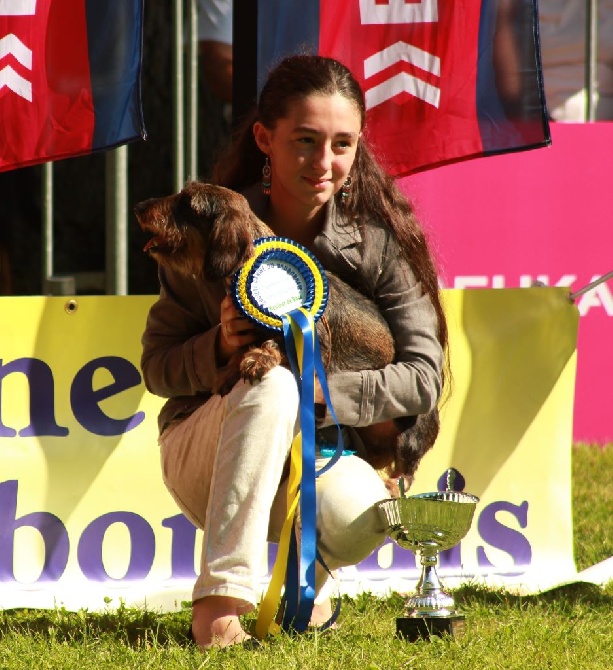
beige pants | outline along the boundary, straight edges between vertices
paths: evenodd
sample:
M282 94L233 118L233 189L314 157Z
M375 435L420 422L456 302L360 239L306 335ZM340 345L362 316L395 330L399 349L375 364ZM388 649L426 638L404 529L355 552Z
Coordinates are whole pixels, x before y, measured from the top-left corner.
M194 600L210 595L230 596L245 601L244 611L252 610L260 598L259 577L267 541L278 541L286 510L285 487L281 480L294 435L298 429L299 398L295 379L290 371L279 366L265 375L262 381L253 386L240 382L226 397L215 396L190 416L166 429L160 438L164 482L184 514L204 532L200 573L193 591ZM381 478L366 462L356 456L343 456L330 470L317 479L317 518L318 546L324 560L331 570L360 562L382 544L387 536L373 504L389 496ZM316 461L319 469L326 461L321 458Z

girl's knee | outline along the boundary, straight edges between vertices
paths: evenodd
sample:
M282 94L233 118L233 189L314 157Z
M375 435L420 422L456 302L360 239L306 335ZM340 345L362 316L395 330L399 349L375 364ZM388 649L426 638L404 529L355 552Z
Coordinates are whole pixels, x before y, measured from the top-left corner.
M265 390L263 392L275 397L279 400L298 405L299 400L298 385L292 372L288 369L281 366L277 366L264 375L259 385Z
M357 456L342 456L331 469L318 480L318 495L321 500L321 504L331 508L346 507L340 503L346 502L349 507L354 510L364 510L381 500L389 496L383 480L375 470L365 461Z
M382 479L367 463L355 456L341 458L324 477L328 480L322 481L318 489L318 525L323 549L330 557L335 567L354 564L364 559L386 540L385 526L378 512L377 503L388 497L387 490Z

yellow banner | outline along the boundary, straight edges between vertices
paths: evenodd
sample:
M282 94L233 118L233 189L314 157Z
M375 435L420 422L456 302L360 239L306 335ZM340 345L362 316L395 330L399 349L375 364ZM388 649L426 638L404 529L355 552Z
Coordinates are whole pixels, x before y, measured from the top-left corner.
M200 551L200 535L180 513L161 482L156 417L163 401L145 391L139 369L140 339L153 296L74 298L0 298L0 607L61 607L98 609L123 602L172 609L190 598ZM441 556L439 574L446 581L476 578L533 592L571 579L576 573L573 559L570 468L578 311L568 300L568 288L445 291L444 298L450 324L453 391L442 412L442 432L434 448L425 456L410 494L443 488L446 469L453 466L465 491L481 497L470 532L460 545ZM347 593L413 588L418 574L413 554L389 542L356 568L340 570L341 591ZM274 558L274 549L263 559L262 582L264 590Z

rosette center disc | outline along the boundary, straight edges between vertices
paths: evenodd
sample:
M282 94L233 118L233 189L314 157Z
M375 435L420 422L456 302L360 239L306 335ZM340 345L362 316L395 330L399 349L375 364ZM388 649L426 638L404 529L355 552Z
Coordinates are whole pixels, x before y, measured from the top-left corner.
M307 284L304 278L296 272L295 268L287 262L280 260L274 263L262 263L253 273L251 284L251 293L256 303L266 307L271 313L280 316L292 310L303 306L307 298Z

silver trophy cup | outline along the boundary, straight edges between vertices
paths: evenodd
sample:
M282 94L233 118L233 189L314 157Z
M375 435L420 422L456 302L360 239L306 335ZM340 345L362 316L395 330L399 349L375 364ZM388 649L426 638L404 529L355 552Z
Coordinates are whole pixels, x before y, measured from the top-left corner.
M470 494L448 490L384 500L378 503L378 510L387 528L387 533L400 547L411 550L419 557L422 569L416 592L405 601L405 616L397 618L396 632L398 636L411 641L436 635L448 634L456 637L464 632L464 616L456 610L453 597L443 589L436 571L439 552L454 547L464 538L470 528L478 498Z

